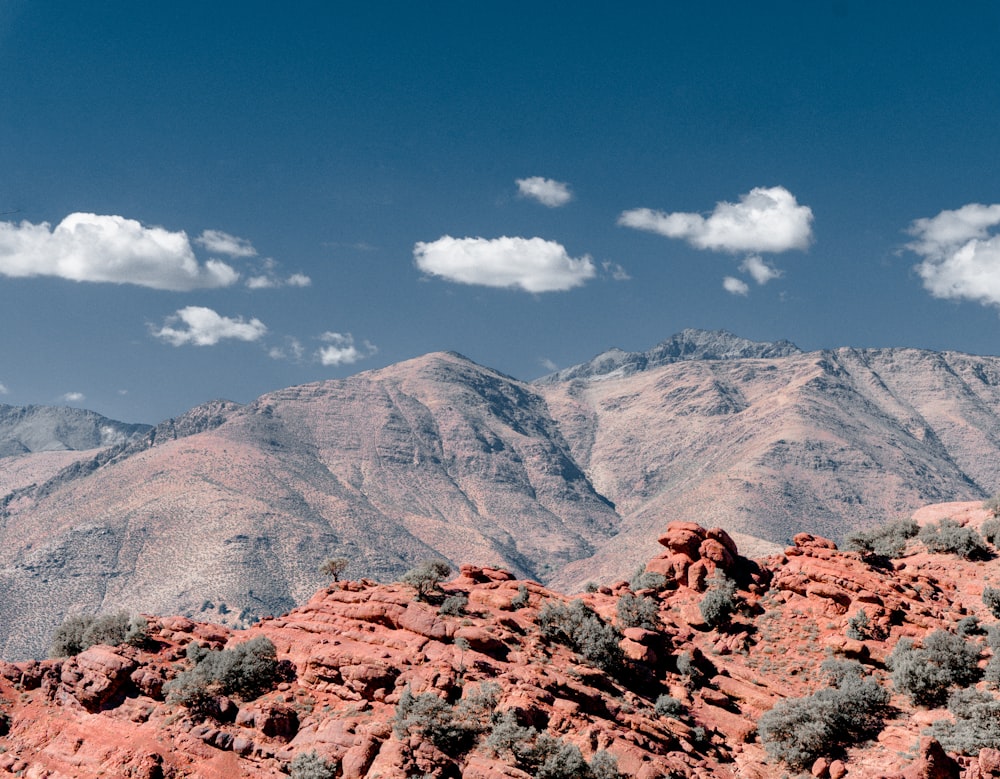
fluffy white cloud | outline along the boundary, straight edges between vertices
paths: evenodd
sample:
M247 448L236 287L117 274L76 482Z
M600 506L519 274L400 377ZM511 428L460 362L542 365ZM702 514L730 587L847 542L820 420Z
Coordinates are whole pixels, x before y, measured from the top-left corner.
M596 270L590 257L572 258L561 244L540 238L502 237L494 239L474 238L455 238L446 235L434 242L418 242L413 250L417 267L424 272L456 282L502 288L519 288L532 293L567 290L579 286L595 276Z
M60 396L60 400L67 403L79 403L85 401L85 395L80 392L68 392Z
M769 281L782 276L782 271L768 264L758 255L748 255L740 265L739 269L744 272L749 274L758 285L766 284Z
M319 337L326 345L317 350L316 357L323 366L337 366L355 363L377 352L377 348L368 341L364 341L360 350L356 346L352 334L348 333L344 334L329 331L324 333Z
M746 282L734 277L726 276L723 280L723 288L728 292L735 295L746 296L749 292L749 287Z
M211 260L199 265L185 232L144 226L137 221L118 216L86 213L71 213L52 230L49 223L0 222L0 274L12 277L53 276L75 281L126 283L158 289L182 291L229 286L237 281L239 273L222 261Z
M567 183L536 176L516 180L520 196L533 199L550 208L560 207L571 201L573 196Z
M259 320L255 318L248 321L241 317L233 318L225 317L206 307L188 306L167 317L163 325L159 330L153 329L152 335L176 346L191 344L198 346L216 345L222 339L233 339L251 342L258 340L267 333L267 327Z
M209 251L215 253L224 254L231 257L256 257L257 252L249 240L237 237L219 230L206 230L194 241Z
M1000 306L1000 235L989 230L1000 225L1000 204L989 205L969 204L956 210L946 210L933 217L914 220L908 231L916 240L906 246L925 259L915 267L926 289L935 297L950 299L967 299Z
M310 277L301 273L295 273L288 277L285 282L288 286L299 287L305 287L310 286L312 282Z
M684 212L666 213L646 208L625 211L619 216L618 224L688 241L694 248L728 252L778 252L807 248L812 239L812 210L807 206L798 204L795 197L783 186L767 188L756 188L741 196L738 203L719 202L709 216Z

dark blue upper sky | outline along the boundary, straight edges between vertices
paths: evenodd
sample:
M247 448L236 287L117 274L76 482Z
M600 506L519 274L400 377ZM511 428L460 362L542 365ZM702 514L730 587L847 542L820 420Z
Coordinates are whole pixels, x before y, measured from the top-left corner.
M38 3L6 0L0 11L0 403L70 403L128 420L154 422L217 396L245 402L270 389L351 373L447 348L524 379L589 358L605 348L645 349L684 327L723 328L760 341L786 338L807 349L843 346L908 346L997 354L1000 328L1000 171L1000 7L990 2L881 4L853 2L673 4L405 3Z

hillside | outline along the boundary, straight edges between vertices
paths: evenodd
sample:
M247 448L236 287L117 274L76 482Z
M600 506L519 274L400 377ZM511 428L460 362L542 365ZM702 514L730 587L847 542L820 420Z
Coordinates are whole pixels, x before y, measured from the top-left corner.
M1000 736L980 717L956 726L942 699L915 704L908 676L888 670L886 661L902 639L916 640L915 651L934 645L933 632L941 629L973 665L941 689L978 689L978 706L1000 706L981 674L995 678L996 619L983 603L984 588L1000 582L997 558L973 562L951 554L930 553L914 538L891 564L838 550L831 541L803 533L784 552L755 562L742 557L725 531L674 522L660 536L660 553L647 564L643 590L621 581L578 596L579 601L502 570L464 565L459 576L420 600L411 586L362 580L329 583L302 606L241 632L180 617L144 617L148 638L116 647L94 645L73 658L0 664L1 773L54 779L114 776L211 779L285 776L402 777L649 779L766 779L803 773L822 779L902 779L1000 776ZM240 693L191 670L207 650L244 648L265 636L277 650L232 677L262 687ZM716 570L736 581L733 616L712 626L703 615ZM987 518L977 504L951 504L918 513L925 526L949 515L974 529ZM862 610L870 619L863 636L848 636Z
M877 524L936 501L981 500L997 490L1000 455L1000 358L900 349L802 352L787 342L756 343L725 333L685 331L646 353L611 353L536 383L518 381L453 353L437 353L352 377L279 390L246 405L210 402L127 441L31 477L0 464L0 482L16 483L0 500L0 583L11 596L0 605L0 649L10 657L37 656L64 614L120 608L203 616L234 627L288 609L308 598L321 582L316 566L326 557L348 557L359 575L390 581L424 558L502 566L521 576L567 590L629 576L655 549L664 522L691 519L725 528L751 556L778 550L803 527L839 541L852 529Z

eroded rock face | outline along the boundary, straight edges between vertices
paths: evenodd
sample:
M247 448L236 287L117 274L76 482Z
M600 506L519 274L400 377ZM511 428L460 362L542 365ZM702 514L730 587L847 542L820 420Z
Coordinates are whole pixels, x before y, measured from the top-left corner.
M893 689L883 661L900 637L920 638L969 614L992 622L981 599L983 584L1000 573L998 561L975 563L922 552L918 544L891 568L877 568L815 535L797 535L786 553L755 562L743 557L727 533L688 522L668 524L661 536L664 553L647 566L670 577L666 589L641 591L656 607L657 628L618 624L620 598L631 591L625 581L576 596L605 624L616 625L620 658L586 657L587 637L577 644L539 626L539 611L551 603L569 604L572 599L498 569L467 566L432 599L464 594L469 603L459 615L440 614L435 603L417 602L412 587L352 581L331 585L299 608L242 632L178 617L150 618L150 649L92 647L74 658L0 664L0 705L10 722L0 757L0 773L56 777L272 777L286 774L295 755L311 751L339 765L342 777L398 779L414 775L524 779L534 770L504 750L495 755L484 743L486 733L474 734L461 748L436 743L425 731L393 728L402 696L436 695L451 706L496 684L496 712L513 712L518 722L578 748L588 761L600 750L614 756L624 776L660 779L669 776L771 779L792 772L767 757L756 732L761 715L783 699L809 695L824 685L820 664L830 656L856 660L887 689ZM822 755L805 768L816 777L878 779L1000 776L1000 752L988 748L972 758L947 755L936 740L921 739L928 722L946 714L914 710L906 697L895 693L891 704L900 711L875 741ZM195 716L169 696L170 680L187 667L185 648L192 641L220 649L259 635L270 638L286 668L270 690L254 701L216 697L213 717ZM699 607L706 580L719 571L737 583L737 609L730 623L715 629L704 623ZM862 608L875 636L847 638L847 623Z

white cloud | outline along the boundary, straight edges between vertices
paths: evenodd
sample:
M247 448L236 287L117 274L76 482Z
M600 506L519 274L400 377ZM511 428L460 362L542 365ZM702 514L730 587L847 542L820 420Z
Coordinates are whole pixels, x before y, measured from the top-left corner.
M555 362L548 358L542 358L538 361L542 367L551 372L558 370L558 366Z
M316 357L323 366L337 366L355 363L377 352L377 347L367 341L363 342L362 349L358 349L354 342L353 335L349 333L343 334L329 331L322 334L319 339L327 344L316 351Z
M581 285L595 276L596 270L590 257L572 258L561 244L540 238L502 237L490 240L482 238L455 238L446 235L434 242L417 242L413 252L417 267L424 272L456 282L502 288L519 288L532 293L567 290Z
M0 383L0 395L4 395L9 394L9 390L1 381Z
M734 277L726 276L723 280L723 288L728 292L735 295L746 296L749 292L749 287L746 282Z
M267 333L267 327L259 320L255 318L248 321L241 317L233 318L225 317L206 307L189 306L179 310L173 315L166 318L163 327L152 332L154 336L177 346L188 344L199 346L215 345L222 339L233 339L251 342L258 340ZM179 328L175 326L181 322L185 327Z
M740 270L749 274L758 285L762 285L773 279L781 277L783 274L781 270L773 267L767 263L758 255L753 254L746 257L739 267Z
M257 252L249 240L237 237L219 230L206 230L194 241L211 252L222 254L232 257L256 257Z
M68 392L60 396L60 400L67 403L79 403L85 401L85 394L78 392Z
M0 222L0 275L13 277L52 276L75 281L125 283L158 289L179 291L230 286L237 281L239 274L226 263L213 259L199 265L185 231L170 231L160 227L145 227L137 221L118 216L76 212L67 216L52 230L49 223Z
M626 281L631 280L631 277L622 265L610 261L602 262L602 268L606 274L616 281Z
M915 269L923 280L924 287L935 297L949 299L969 299L985 304L1000 305L1000 235L989 230L1000 225L1000 204L989 205L969 204L955 210L944 210L935 217L916 219L907 231L917 239L906 246L924 259Z
M567 183L536 176L516 180L520 196L533 199L550 208L560 207L571 201L573 196Z
M286 337L286 346L283 347L279 346L271 347L268 351L268 355L273 359L290 359L297 362L301 360L304 354L305 350L303 346L299 340L293 337Z
M288 286L301 287L306 287L311 285L312 281L310 277L301 273L295 273L288 277L285 282Z
M278 287L280 283L275 277L264 275L247 278L246 285L249 289L265 289Z
M755 188L740 197L739 203L719 202L707 217L697 213L678 212L669 213L643 208L622 212L617 224L688 241L694 248L728 252L782 252L792 249L806 249L811 242L813 214L810 207L798 204L795 197L783 186L767 188Z

